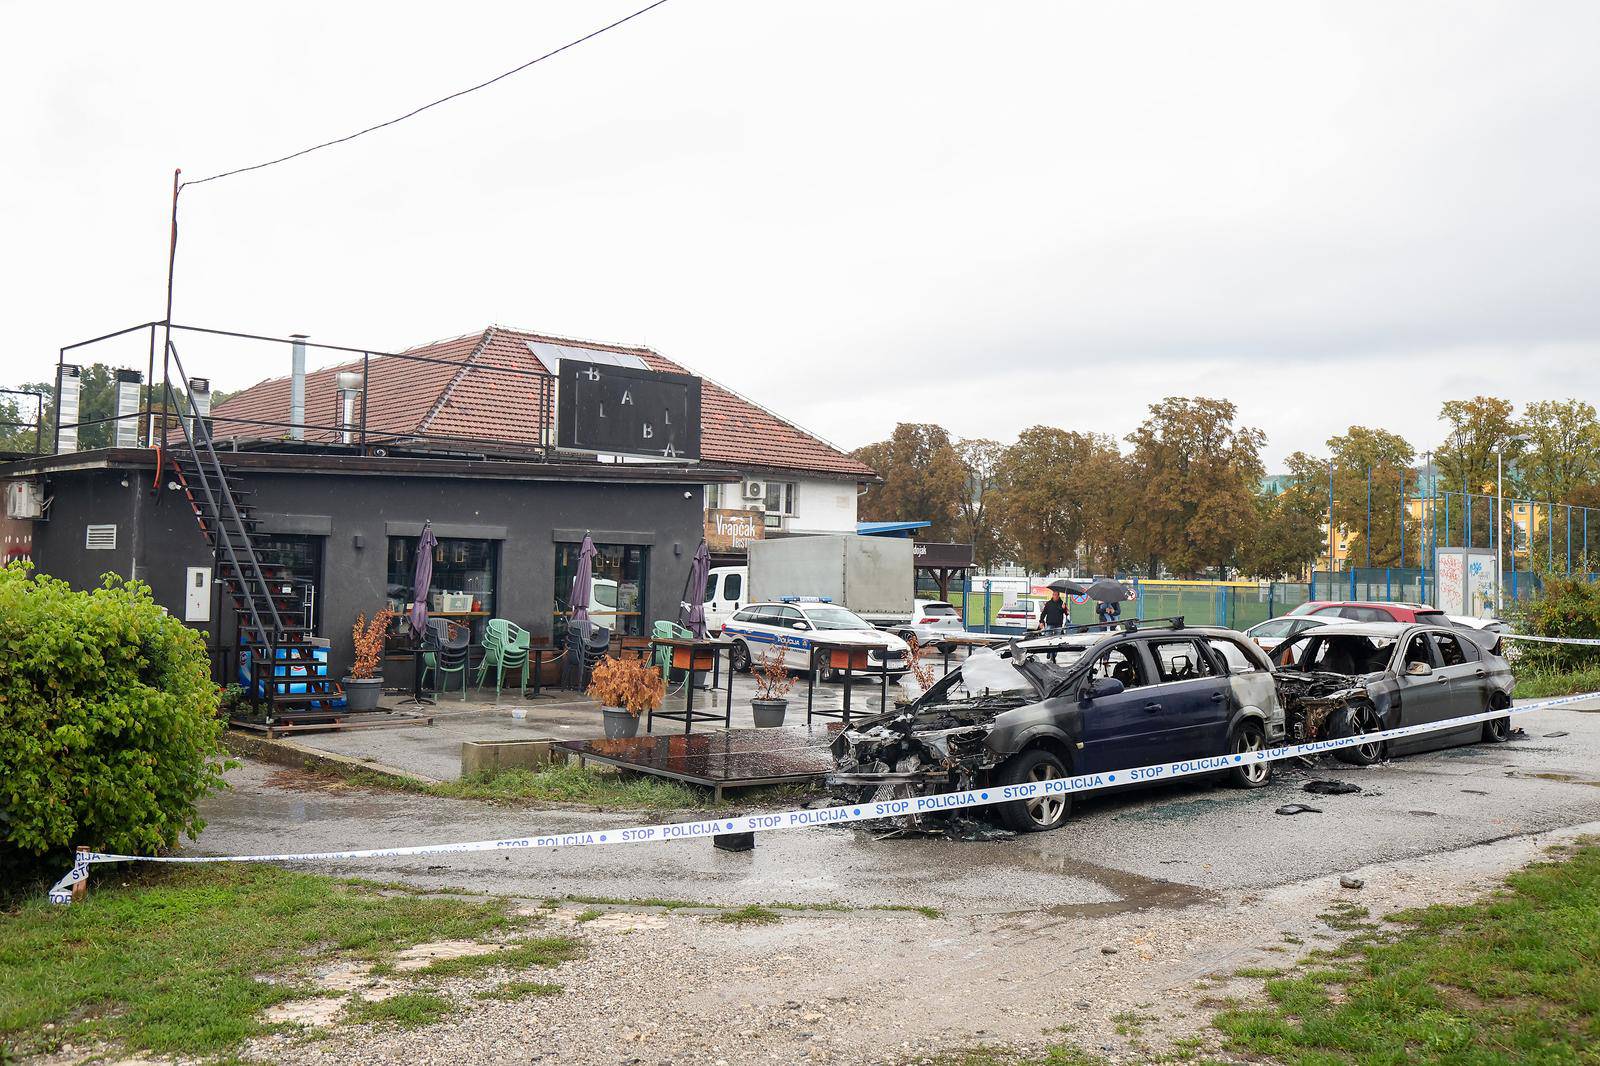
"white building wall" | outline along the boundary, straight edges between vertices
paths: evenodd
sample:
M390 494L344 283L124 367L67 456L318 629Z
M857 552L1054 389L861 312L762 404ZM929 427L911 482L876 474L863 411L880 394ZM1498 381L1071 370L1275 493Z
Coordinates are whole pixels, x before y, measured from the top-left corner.
M786 522L785 531L796 533L852 533L856 530L858 497L856 484L850 481L813 479L791 476L786 477L763 474L746 474L747 480L760 480L768 483L785 482L794 484L792 511ZM708 506L742 509L757 502L743 499L743 483L722 484L719 491L708 492Z
M797 480L795 514L788 525L791 532L817 533L855 533L857 520L857 490L855 482L827 480Z

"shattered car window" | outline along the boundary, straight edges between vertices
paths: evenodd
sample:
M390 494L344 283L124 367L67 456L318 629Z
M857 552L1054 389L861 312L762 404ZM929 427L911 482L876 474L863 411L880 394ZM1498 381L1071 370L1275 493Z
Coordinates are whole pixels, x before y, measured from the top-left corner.
M968 699L1007 693L1033 693L1036 685L1014 662L991 649L978 649L962 662L958 672L960 678L944 693L947 699Z
M1148 684L1142 666L1132 646L1123 646L1111 649L1097 659L1090 668L1090 679L1112 678L1121 682L1126 690Z
M1351 675L1380 672L1386 669L1396 642L1391 638L1351 635L1312 636L1306 643L1306 647L1291 666L1302 671L1323 672Z

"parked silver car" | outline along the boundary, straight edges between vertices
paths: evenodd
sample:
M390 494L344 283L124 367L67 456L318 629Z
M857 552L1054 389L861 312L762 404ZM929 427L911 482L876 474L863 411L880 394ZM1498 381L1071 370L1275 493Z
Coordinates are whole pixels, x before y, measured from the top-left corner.
M1513 680L1508 662L1484 646L1485 636L1446 626L1393 622L1343 624L1314 629L1284 641L1272 653L1279 698L1288 717L1290 739L1298 742L1368 733L1511 707ZM1335 754L1344 761L1364 766L1388 756L1476 742L1509 740L1508 716L1394 740L1345 748Z
M1244 635L1256 642L1260 647L1269 652L1286 640L1310 629L1331 624L1335 619L1298 615L1282 615L1257 624L1244 631Z

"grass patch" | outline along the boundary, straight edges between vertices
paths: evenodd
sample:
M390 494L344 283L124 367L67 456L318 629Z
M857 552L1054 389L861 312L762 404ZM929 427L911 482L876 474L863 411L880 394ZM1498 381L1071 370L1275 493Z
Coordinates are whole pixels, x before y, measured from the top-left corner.
M477 954L435 959L425 966L410 972L407 976L454 977L494 968L519 970L534 967L552 968L577 957L582 950L579 942L571 938L560 936L549 936L515 942L503 949Z
M1583 670L1565 671L1545 669L1525 671L1516 676L1513 695L1516 700L1531 700L1553 698L1587 692L1600 691L1600 665Z
M476 998L480 1000L515 1001L530 998L554 996L563 991L563 986L553 983L522 981L512 981L477 993Z
M360 1023L387 1023L403 1028L415 1028L437 1023L450 1015L453 1009L451 1002L433 992L402 993L380 1001L354 1001L347 1012L349 1020Z
M272 1004L310 994L299 980L316 965L341 956L380 961L396 950L431 940L488 938L524 925L505 901L386 893L371 886L265 866L220 864L216 866L114 873L98 867L96 885L83 902L57 908L35 898L0 916L0 1043L24 1054L43 1048L43 1024L55 1023L49 1040L105 1040L164 1054L216 1054L265 1029L260 1013Z
M460 780L433 785L428 790L432 795L506 803L526 801L579 804L602 807L657 810L695 809L707 806L707 797L695 789L675 781L641 775L625 775L588 766L565 764L536 770L522 768L474 774Z
M1249 1057L1306 1066L1334 1063L1389 1064L1414 1063L1491 1064L1524 1062L1591 1063L1600 1029L1600 841L1588 838L1558 858L1509 876L1506 889L1466 906L1437 905L1397 915L1403 931L1383 939L1357 939L1337 951L1335 964L1266 982L1267 1005L1227 1010L1215 1019L1233 1051Z
M583 911L575 917L575 921L580 924L586 923L595 920L602 916L603 912L598 909L591 908Z
M736 909L726 910L716 915L715 920L726 924L749 925L773 924L781 920L781 916L774 910L757 904L751 904Z

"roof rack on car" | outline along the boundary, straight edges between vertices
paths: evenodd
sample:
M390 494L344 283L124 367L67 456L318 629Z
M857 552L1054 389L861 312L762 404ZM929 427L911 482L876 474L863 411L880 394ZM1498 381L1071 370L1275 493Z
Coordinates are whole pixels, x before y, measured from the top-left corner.
M1098 631L1110 631L1136 632L1144 629L1157 628L1181 629L1185 627L1185 616L1180 615L1154 618L1119 620L1107 622L1088 623L1067 625L1042 631L1032 637L1024 637L1018 639L1037 639L1041 637L1076 634Z

